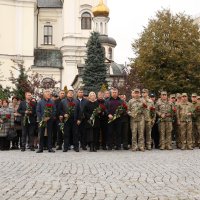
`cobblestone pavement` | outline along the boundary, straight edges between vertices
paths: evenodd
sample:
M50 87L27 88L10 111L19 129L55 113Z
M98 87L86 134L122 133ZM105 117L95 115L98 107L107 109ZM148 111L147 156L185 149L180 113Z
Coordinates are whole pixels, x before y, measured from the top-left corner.
M100 151L96 153L92 152L82 152L77 153L72 151L65 153L58 151L54 154L46 152L39 154L27 150L26 152L14 151L0 152L0 200L13 200L17 199L24 200L67 200L71 199L76 200L99 200L103 199L110 200L136 200L195 200L200 200L200 149L190 151L182 151L178 150L168 151L164 151L154 150L150 152L112 151L110 152Z

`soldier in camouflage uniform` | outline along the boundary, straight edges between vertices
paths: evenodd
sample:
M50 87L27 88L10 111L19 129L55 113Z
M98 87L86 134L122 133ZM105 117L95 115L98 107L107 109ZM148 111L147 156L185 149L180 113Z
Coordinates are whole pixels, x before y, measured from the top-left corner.
M181 148L180 135L180 126L176 121L176 144L177 148L181 149L179 148ZM181 95L182 94L178 93L176 95L176 103L175 104L177 110L178 108L178 107L181 102Z
M148 93L149 93L148 89L144 89L142 90L142 94L144 105L144 111L145 127L145 138L146 148L147 150L151 150L151 146L152 142L151 133L152 128L155 122L156 114L154 104L154 102L149 98Z
M193 123L192 128L192 133L193 145L194 149L196 147L198 147L198 136L196 122L195 116L193 114L192 119ZM195 93L193 93L191 97L191 100L193 105L193 109L195 109L197 102L197 94Z
M158 116L159 129L160 137L160 143L159 141L160 150L165 150L163 149L172 150L172 142L171 138L172 134L172 125L173 113L173 109L172 104L168 101L167 97L167 93L168 92L164 91L162 92L161 93L161 98L157 101L156 106L156 112Z
M144 111L143 105L143 101L140 97L140 90L138 89L134 89L132 92L132 99L129 100L128 105L128 113L130 117L130 124L132 135L132 150L135 151L137 150L144 151L144 114L143 109Z
M200 148L200 96L197 96L197 103L195 105L194 109L195 123L197 133L196 135L196 139L198 147Z
M192 103L188 102L188 98L186 93L183 93L182 96L182 100L178 107L177 114L177 121L180 126L180 132L181 150L185 150L186 148L190 150L194 149L193 148L192 143L192 119L193 107Z

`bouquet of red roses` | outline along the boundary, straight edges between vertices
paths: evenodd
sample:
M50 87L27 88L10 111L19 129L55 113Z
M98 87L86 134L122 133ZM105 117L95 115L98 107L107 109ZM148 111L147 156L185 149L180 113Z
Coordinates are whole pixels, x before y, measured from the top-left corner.
M128 107L127 107L126 103L123 102L120 106L118 106L115 112L115 114L114 114L112 119L109 119L108 123L110 123L117 119L117 118L121 117L122 114L126 112L127 112Z
M67 112L64 114L68 114L68 117L64 117L64 122L65 124L68 120L73 114L75 109L75 105L77 105L73 102L68 102Z
M156 109L154 108L156 107L152 106L149 108L150 113L150 117L153 118L154 118Z
M95 120L95 118L105 111L106 109L105 105L101 104L99 104L99 106L95 109L94 109L92 114L89 120L87 121L93 126L94 126Z
M44 127L42 128L46 127L47 123L47 120L46 122L45 118L50 117L51 117L53 109L53 104L46 104L45 107L44 111L44 115L41 122L39 123L39 127Z
M2 114L0 117L0 118L2 121L0 124L0 130L2 130L3 126L3 124L9 120L10 120L11 116L10 114Z
M24 127L28 121L28 124L30 124L29 113L25 113L23 121L23 122ZM32 109L34 105L30 102L26 105L26 111L32 112Z

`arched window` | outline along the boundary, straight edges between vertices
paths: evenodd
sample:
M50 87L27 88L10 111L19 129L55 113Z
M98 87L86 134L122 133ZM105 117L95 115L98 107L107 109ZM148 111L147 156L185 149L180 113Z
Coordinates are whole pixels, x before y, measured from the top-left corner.
M84 12L81 17L81 29L89 29L87 30L91 29L91 25L92 19L91 18L91 14L87 12Z
M108 57L111 61L112 59L112 49L113 48L109 47L108 52Z

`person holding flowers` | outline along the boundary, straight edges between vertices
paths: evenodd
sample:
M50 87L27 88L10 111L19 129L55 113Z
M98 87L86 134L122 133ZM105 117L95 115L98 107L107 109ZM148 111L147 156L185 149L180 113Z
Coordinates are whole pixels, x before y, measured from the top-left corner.
M8 106L9 104L8 100L4 99L3 101L2 99L2 107L0 109L0 150L9 150L10 146L10 141L7 140L7 134L10 128L14 128L14 113L12 108Z
M155 107L153 102L149 97L148 93L149 93L148 89L143 89L142 92L142 98L144 102L143 103L144 111L145 127L145 145L147 150L151 150L152 139L151 135L151 131L154 124L155 123L156 115Z
M100 105L97 100L96 95L94 92L90 92L88 97L88 101L85 106L83 112L86 122L86 127L85 125L87 136L87 141L90 146L90 150L91 152L95 152L97 151L98 137L98 133L100 125L100 114L102 113L102 109L100 106Z
M64 147L63 152L67 152L71 145L75 146L74 147L74 151L77 152L79 152L79 142L78 127L77 122L76 124L78 118L77 109L77 101L73 98L74 94L74 92L71 88L71 90L68 90L66 97L66 98L61 101L60 106L60 117L59 115L60 120L63 120L64 126Z
M115 150L120 150L121 148L121 128L122 124L121 119L121 115L126 111L122 104L123 104L123 101L119 98L118 93L118 89L114 88L112 88L111 91L111 96L106 102L106 110L108 118L108 136L107 140L108 146L108 150L112 150L114 146L113 147L113 143L115 146Z
M52 153L56 152L52 149L52 124L54 117L55 119L56 112L55 105L52 99L51 98L51 94L50 90L45 90L43 93L43 99L41 99L38 103L36 108L37 118L39 122L39 148L37 152L35 153L41 153L43 152L44 142L44 137L45 131L47 131L48 143L48 152Z
M128 105L128 113L130 117L130 124L132 135L132 151L134 151L138 150L143 152L144 150L145 152L144 145L144 122L145 124L144 115L144 110L147 109L147 105L144 102L140 96L141 96L140 89L137 88L132 91L132 99L129 100Z
M20 113L22 117L22 124L21 122L22 130L22 144L21 151L24 152L26 148L26 144L27 138L28 136L29 146L31 151L34 151L34 133L36 121L35 115L36 117L36 106L35 102L31 101L32 97L32 96L31 92L25 92L25 100L20 102L19 108L18 109L18 113Z
M187 93L182 93L182 100L178 107L177 112L177 122L180 126L180 134L181 150L187 150L185 149L191 150L193 149L192 136L192 117L194 114L193 104L188 101L188 97Z

